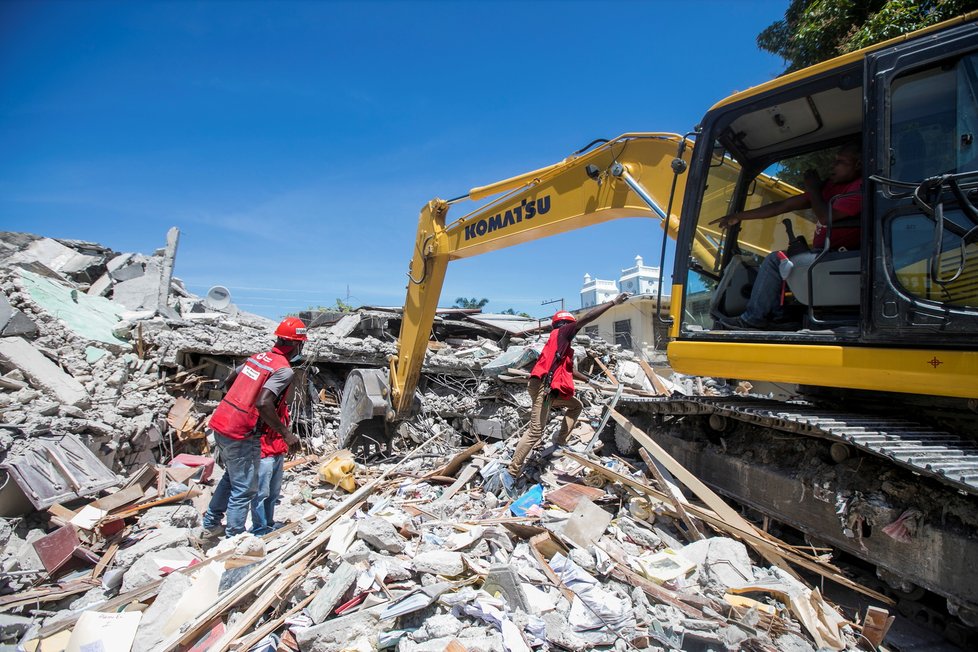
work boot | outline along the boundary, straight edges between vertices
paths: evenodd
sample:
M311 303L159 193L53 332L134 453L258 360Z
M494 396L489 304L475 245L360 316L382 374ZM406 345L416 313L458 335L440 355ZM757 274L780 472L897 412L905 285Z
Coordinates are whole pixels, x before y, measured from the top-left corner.
M216 544L221 537L225 534L225 525L219 525L212 528L208 528L201 526L193 529L190 534L189 537L192 542L202 547Z
M511 500L517 498L517 492L516 488L517 484L517 478L510 473L508 469L502 469L499 475L499 478L502 485L502 492L505 496L507 498Z

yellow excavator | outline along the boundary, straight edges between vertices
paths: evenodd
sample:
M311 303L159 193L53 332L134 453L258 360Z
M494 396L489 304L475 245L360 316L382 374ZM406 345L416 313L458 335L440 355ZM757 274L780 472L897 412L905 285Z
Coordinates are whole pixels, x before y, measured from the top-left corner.
M812 540L863 561L912 619L928 622L957 615L954 627L978 627L978 582L970 562L978 557L978 100L978 12L784 76L725 99L710 109L690 134L634 133L594 143L557 164L479 188L456 200L432 200L421 210L396 356L387 370L355 369L348 377L341 408L341 446L360 436L383 438L385 429L411 411L448 262L618 218L651 218L659 223L675 248L669 315L668 363L679 373L775 383L788 398L678 396L626 401L619 407L704 481L758 513L807 534ZM800 172L854 140L861 144L863 176L860 249L832 249L832 197L824 247L799 257L786 280L781 321L763 330L727 330L720 325L744 311L759 263L769 252L790 249L797 233L812 241L814 218L808 210L720 230L715 222L725 215L798 194ZM496 198L451 222L447 216L453 204ZM934 608L934 595L947 602L945 613Z

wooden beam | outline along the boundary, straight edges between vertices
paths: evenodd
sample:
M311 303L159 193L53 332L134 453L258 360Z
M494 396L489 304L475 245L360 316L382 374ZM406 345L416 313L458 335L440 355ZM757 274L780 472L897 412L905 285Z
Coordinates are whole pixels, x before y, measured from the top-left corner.
M684 502L681 495L676 495L680 491L671 483L667 482L658 468L655 462L643 447L639 451L640 455L650 471L668 498L670 503L688 529L687 536L691 541L703 540L705 537L699 530L695 523L685 510L682 503Z
M646 360L639 358L638 362L655 389L657 395L662 396L670 396L671 392L665 384L662 379L652 368Z
M889 605L895 605L895 600L861 585L844 576L839 568L782 541L753 527L750 531L741 529L727 522L710 509L690 504L685 507L689 513L720 531L726 532L731 536L752 545L754 541L761 540L778 547L791 563L816 573L841 585ZM564 455L612 481L620 483L649 496L665 504L669 502L666 494L575 453L567 451Z
M757 531L754 525L747 521L720 497L680 464L646 434L615 410L611 410L612 418L655 457L666 468L724 520L747 532ZM801 579L785 560L779 549L762 539L752 544L756 551L770 563L784 570L797 579Z
M616 377L612 373L605 364L601 361L599 357L592 352L589 351L589 356L597 365L611 382L613 386L617 386L620 384Z

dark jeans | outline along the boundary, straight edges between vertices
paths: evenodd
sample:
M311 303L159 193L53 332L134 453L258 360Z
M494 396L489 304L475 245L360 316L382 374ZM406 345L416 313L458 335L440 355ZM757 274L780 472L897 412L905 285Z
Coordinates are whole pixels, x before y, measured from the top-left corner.
M749 325L761 327L780 312L782 281L780 274L778 252L776 251L766 256L759 267L756 279L752 288L750 297L744 311L741 315L741 319Z
M266 534L274 529L274 508L279 499L283 477L285 454L260 458L258 477L258 490L251 507L252 523L252 533L259 536Z
M258 488L258 471L260 456L260 439L254 436L241 440L232 439L215 432L215 438L221 464L224 468L225 472L215 489L203 520L203 526L207 529L214 529L220 525L226 511L227 514L226 535L231 537L244 531L249 508Z

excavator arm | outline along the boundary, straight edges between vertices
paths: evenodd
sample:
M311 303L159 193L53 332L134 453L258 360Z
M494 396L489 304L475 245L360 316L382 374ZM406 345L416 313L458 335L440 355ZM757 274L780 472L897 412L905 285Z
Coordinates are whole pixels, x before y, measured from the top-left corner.
M356 369L348 376L343 396L338 442L341 447L357 447L365 442L390 444L388 424L407 417L414 410L415 393L449 262L620 218L631 217L655 218L670 238L677 238L685 184L679 182L692 154L692 142L672 133L629 133L550 166L471 190L467 195L450 201L435 199L427 203L420 212L396 356L391 358L389 370ZM705 268L714 268L723 235L718 227L706 224L698 227L692 241L691 256ZM798 192L761 174L757 191L769 199L779 199ZM480 201L499 195L495 199L450 223L447 219L450 206L465 200ZM733 183L741 172L739 166L730 159L718 158L716 164L726 168Z
M390 361L391 418L404 417L410 410L428 344L431 329L449 262L607 221L628 217L656 217L670 238L677 236L683 189L678 183L667 215L675 174L673 165L684 139L676 134L640 133L621 136L583 154L573 156L560 163L470 191L463 199L478 201L502 193L506 194L450 223L445 223L451 203L435 198L421 210L407 290L397 356ZM694 254L713 260L713 244L706 239L696 242ZM687 163L691 154L691 142L687 140L681 156Z

